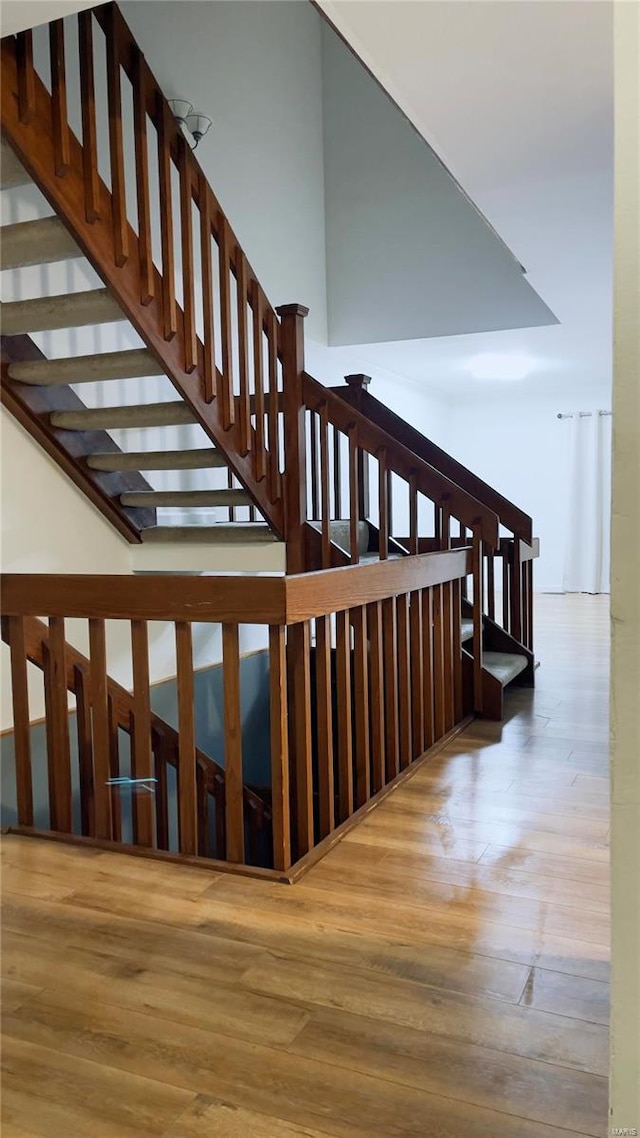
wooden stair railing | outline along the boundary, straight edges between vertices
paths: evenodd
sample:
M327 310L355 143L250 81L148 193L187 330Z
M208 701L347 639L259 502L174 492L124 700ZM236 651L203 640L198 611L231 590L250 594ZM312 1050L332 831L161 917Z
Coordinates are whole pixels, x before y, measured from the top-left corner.
M116 3L78 13L78 37L72 41L62 19L48 27L51 67L51 94L34 66L33 33L28 30L2 40L2 132L144 342L174 386L277 536L284 537L285 515L282 475L285 466L283 442L279 434L278 411L282 398L281 325ZM112 183L108 188L99 172L99 133L96 103L105 98L109 125L108 149ZM126 179L125 136L134 138L135 186ZM68 109L73 100L81 104L82 140L70 127ZM95 79L98 63L107 70L107 91L102 95ZM123 99L124 84L131 84L131 99ZM150 145L157 153L157 162L149 163Z
M170 851L170 799L167 782L167 767L180 771L182 746L179 732L149 708L148 666L139 651L145 649L145 629L141 621L131 625L137 665L133 695L106 673L105 621L93 618L89 623L91 659L84 656L64 639L64 619L53 616L48 626L35 616L13 616L2 618L2 639L10 648L16 744L18 824L31 829L34 824L27 693L25 687L27 662L36 665L44 674L49 793L51 830L72 834L72 794L70 776L68 691L75 696L81 836L120 843L123 839L123 806L131 810L132 844ZM185 788L177 790L181 807L177 819L179 852L227 861L225 806L226 770L194 745L195 771L191 808L184 810ZM250 864L260 865L264 850L271 850L271 809L258 795L243 785L244 827ZM119 732L129 736L131 776L123 776ZM136 777L143 786L143 794L137 792Z
M431 548L450 549L453 541L452 524L458 522L460 546L472 546L474 682L474 710L482 712L483 599L484 595L483 552L485 548L492 551L498 547L498 517L491 509L396 440L364 414L344 401L305 373L302 378L301 393L309 441L308 477L305 481L306 517L317 521L320 532L319 563L326 569L335 561L331 538L331 523L343 518L349 525L349 556L352 564L359 563L359 526L372 516L369 481L372 467L377 469L378 556L382 561L394 554L391 542L393 492L405 490L410 530L405 549L412 556L420 552L420 533L426 514L432 523L434 536ZM307 538L310 547L313 541L308 527Z
M502 590L501 624L503 628L529 651L533 651L533 561L539 552L539 543L533 536L533 521L531 517L373 396L369 391L370 377L362 374L346 376L346 386L330 389L347 404L360 412L397 442L422 459L465 491L498 517L500 526L511 533L511 537L501 537L498 548L487 544L483 550L486 594L484 600L486 615L495 622L497 613L496 594L501 584ZM502 564L502 578L497 578L495 570L496 556ZM421 551L428 551L432 546L426 538L418 544Z
M320 855L417 761L468 722L461 646L461 584L470 570L471 550L459 549L297 575L228 577L5 575L0 582L4 638L10 648L18 815L17 832L92 843L159 857L170 857L291 880ZM242 722L240 650L245 625L263 625L268 649L270 792L268 806L243 784L249 741ZM193 624L221 629L222 651L224 771L196 749L195 737ZM174 731L149 710L149 625L158 621L175 625L179 730ZM47 832L34 825L33 772L27 662L44 669L50 824ZM156 793L132 794L133 832L129 842L112 780L117 777L117 735L123 731L132 739L132 777ZM108 678L104 622L110 621L129 635L108 643L133 672L133 694ZM74 758L69 741L68 691L76 696L82 834L73 825ZM167 853L166 768L176 769L178 846ZM65 621L74 620L74 636L89 636L89 658L68 644ZM215 845L207 849L207 794L216 811ZM271 869L261 868L267 839L272 842Z

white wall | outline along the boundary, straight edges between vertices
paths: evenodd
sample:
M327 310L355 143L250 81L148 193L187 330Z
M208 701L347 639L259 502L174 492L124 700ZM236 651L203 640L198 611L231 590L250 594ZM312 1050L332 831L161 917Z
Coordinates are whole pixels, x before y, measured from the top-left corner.
M611 730L612 756L612 986L611 1127L640 1129L640 600L640 336L638 316L640 309L640 32L640 9L637 4L615 3L616 152L614 354L614 439L613 458Z
M530 395L522 398L507 388L502 396L467 399L450 405L447 446L451 454L533 517L535 534L541 541L541 556L534 564L534 586L539 591L562 591L565 551L570 494L570 420L557 420L558 412L607 410L611 408L609 388L604 383L601 392L596 394L591 390L583 395L536 398Z
M122 11L166 96L186 98L214 120L196 155L273 305L299 301L309 307L309 335L326 342L326 306L322 112L321 19L310 4L276 0L247 0L243 3L135 0L121 4Z

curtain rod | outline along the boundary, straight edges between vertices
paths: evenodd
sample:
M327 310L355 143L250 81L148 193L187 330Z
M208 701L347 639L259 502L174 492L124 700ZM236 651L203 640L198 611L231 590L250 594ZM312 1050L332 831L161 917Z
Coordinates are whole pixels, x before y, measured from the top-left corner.
M591 417L595 414L601 417L608 417L612 415L611 410L600 410L596 412L587 411L589 412L582 411L575 413L557 413L557 419L569 419L574 418L577 414L579 418L587 417Z

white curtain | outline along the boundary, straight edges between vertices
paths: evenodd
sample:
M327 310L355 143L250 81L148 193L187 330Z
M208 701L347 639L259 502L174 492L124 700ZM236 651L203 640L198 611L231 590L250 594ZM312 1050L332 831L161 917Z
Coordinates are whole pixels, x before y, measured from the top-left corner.
M576 413L563 426L568 432L567 445L570 449L568 513L563 587L565 592L608 593L610 586L610 507L611 483L611 416L595 411L591 413Z

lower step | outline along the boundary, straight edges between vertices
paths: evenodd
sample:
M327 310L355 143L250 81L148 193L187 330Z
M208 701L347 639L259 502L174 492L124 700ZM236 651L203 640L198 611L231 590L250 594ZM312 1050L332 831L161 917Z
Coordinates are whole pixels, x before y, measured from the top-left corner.
M508 684L527 668L528 664L527 657L513 653L501 653L487 651L483 653L483 668L493 676L504 688Z
M192 424L196 422L195 415L183 401L166 401L168 402L130 406L119 406L99 408L88 408L75 411L53 412L50 417L51 424L55 427L72 430L125 429L134 429Z
M105 288L34 299L6 302L1 307L3 335L23 335L31 332L73 328L115 322L124 320L124 314L117 303Z
M140 536L144 543L248 544L271 543L278 540L266 525L259 523L240 523L222 524L211 526L157 526L142 530Z
M75 384L116 379L139 378L157 375L160 371L159 365L151 353L145 349L134 349L125 351L103 353L73 357L35 360L12 363L9 367L9 377L25 384L40 385Z
M88 466L92 469L108 472L112 471L173 470L223 468L227 465L223 455L212 447L208 448L196 448L178 451L115 452L89 455L86 460Z

